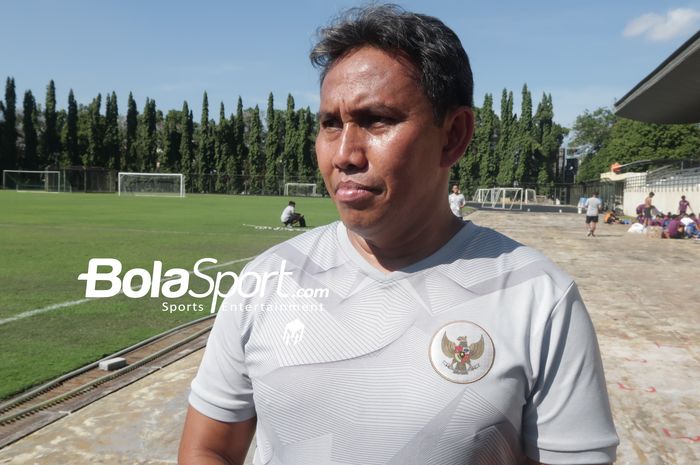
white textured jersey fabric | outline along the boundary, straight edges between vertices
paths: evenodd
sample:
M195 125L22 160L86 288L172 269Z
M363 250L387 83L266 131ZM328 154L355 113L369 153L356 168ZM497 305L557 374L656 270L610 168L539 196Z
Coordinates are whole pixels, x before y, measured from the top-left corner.
M618 440L613 426L598 346L590 319L572 280L539 253L489 229L468 223L437 253L405 269L385 274L369 265L353 247L341 222L318 228L272 248L245 268L260 273L279 271L283 262L292 275L283 279L280 291L291 296L299 289L330 289L327 297L281 297L275 277L269 279L264 295L244 298L238 293L227 298L220 310L190 395L190 404L206 416L225 422L241 421L258 414L255 464L313 465L434 464L521 464L524 454L545 463L613 463ZM243 289L250 294L254 279Z

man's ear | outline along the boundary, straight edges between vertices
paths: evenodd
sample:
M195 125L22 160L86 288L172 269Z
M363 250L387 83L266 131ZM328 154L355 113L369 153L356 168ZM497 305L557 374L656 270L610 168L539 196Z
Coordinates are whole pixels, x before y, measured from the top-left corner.
M440 167L444 168L448 168L455 164L464 153L472 139L474 131L474 115L472 109L466 106L460 106L448 113L446 116L442 126L445 133L445 142L442 153Z

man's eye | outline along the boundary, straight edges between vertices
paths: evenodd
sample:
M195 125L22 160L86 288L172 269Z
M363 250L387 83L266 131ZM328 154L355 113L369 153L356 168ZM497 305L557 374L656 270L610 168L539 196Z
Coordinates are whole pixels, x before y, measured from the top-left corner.
M333 118L329 118L321 121L321 127L324 129L342 128L342 123L338 120Z
M391 125L395 123L395 121L392 117L377 115L368 117L364 122L366 127L379 127Z

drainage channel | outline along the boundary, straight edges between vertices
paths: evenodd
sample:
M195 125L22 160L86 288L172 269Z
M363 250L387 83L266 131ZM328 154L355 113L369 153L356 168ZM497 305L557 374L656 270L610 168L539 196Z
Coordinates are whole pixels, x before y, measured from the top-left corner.
M184 324L148 339L58 378L8 400L0 405L0 449L97 400L136 381L204 347L213 323L213 314L201 319ZM105 372L99 368L99 363L117 357L126 358L127 366L112 372Z

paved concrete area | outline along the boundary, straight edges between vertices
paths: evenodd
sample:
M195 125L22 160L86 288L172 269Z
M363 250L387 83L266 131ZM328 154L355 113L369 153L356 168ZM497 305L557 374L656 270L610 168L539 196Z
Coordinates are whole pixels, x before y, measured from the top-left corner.
M479 211L469 217L478 224L493 227L524 243L538 248L576 278L596 326L606 371L609 393L621 443L617 464L700 464L700 403L697 396L700 383L700 362L698 354L700 283L698 276L700 260L700 241L655 239L625 233L627 227L620 225L600 225L598 237L586 238L583 216L569 213L511 213ZM183 420L188 387L201 357L200 351L89 406L0 451L0 464L54 464L167 464L176 462L176 451Z

